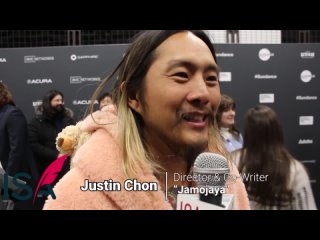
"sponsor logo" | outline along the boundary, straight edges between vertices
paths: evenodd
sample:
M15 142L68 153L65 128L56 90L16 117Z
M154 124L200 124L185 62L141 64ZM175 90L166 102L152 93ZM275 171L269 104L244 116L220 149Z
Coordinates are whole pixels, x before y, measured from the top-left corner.
M32 102L33 107L36 107L42 105L42 100L40 100Z
M234 57L234 53L227 53L221 52L223 53L216 53L216 56L219 57Z
M299 125L313 125L314 123L314 116L300 116L299 119Z
M301 100L301 101L305 100L308 101L317 100L317 96L304 96L298 95L297 97L296 95L296 100Z
M70 57L71 60L74 61L78 58L77 57L75 54L72 54Z
M38 61L54 61L54 56L52 56L38 57L33 55L31 56L24 56L24 63L36 63Z
M263 75L259 74L255 74L254 77L256 79L277 79L277 75L269 75L267 74Z
M78 84L82 82L81 80L81 76L71 76L70 79L70 84Z
M70 84L80 84L84 82L101 82L101 78L99 77L90 77L74 76L70 76Z
M73 100L73 105L87 105L91 104L91 100ZM94 104L98 104L98 102L99 101L95 100Z
M313 140L311 139L299 139L298 145L299 144L313 144Z
M0 58L0 63L6 63L6 61L7 63L6 58Z
M231 72L220 72L219 77L219 81L222 82L231 82L232 78Z
M302 160L299 162L306 163L314 163L312 164L316 163L316 160Z
M305 82L306 83L312 81L310 80L316 76L313 74L308 70L303 70L305 71L302 71L300 75L301 81Z
M310 59L315 58L315 52L307 51L303 52L301 52L300 55L301 58L306 59Z
M52 82L52 79L48 78L50 79L29 79L27 80L27 84L52 84L53 80Z
M71 61L81 60L88 59L98 59L99 57L99 55L80 55L72 54L70 57Z
M272 53L266 48L264 48L260 50L258 54L258 55L260 59L260 60L264 61L268 61L270 58L270 57L274 56L274 53Z
M272 93L265 93L263 94L259 94L259 102L262 103L274 103L274 94Z

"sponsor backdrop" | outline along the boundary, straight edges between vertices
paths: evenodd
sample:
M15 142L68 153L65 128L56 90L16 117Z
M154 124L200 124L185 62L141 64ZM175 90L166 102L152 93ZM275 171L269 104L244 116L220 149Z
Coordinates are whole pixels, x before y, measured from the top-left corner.
M236 100L237 125L241 130L244 115L248 108L252 107L259 103L272 107L278 114L284 129L286 142L289 149L295 157L304 163L308 170L311 177L311 181L318 207L320 207L320 153L320 126L319 121L320 117L318 96L320 87L319 76L320 78L319 62L320 44L216 44L216 50L221 72L220 76L222 92L231 96ZM29 121L34 115L34 109L40 103L43 96L49 89L60 89L65 95L65 105L73 110L75 119L80 120L89 104L91 95L97 86L111 71L121 59L127 45L102 45L100 46L64 47L11 49L0 49L0 77L10 88L14 96L16 104L22 109ZM110 90L113 86L113 80L106 90Z

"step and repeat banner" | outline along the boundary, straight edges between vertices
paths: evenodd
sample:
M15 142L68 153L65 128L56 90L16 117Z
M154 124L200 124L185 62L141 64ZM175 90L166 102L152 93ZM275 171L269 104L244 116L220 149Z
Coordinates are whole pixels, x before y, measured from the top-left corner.
M73 110L75 120L80 120L89 105L92 94L101 81L109 74L121 59L127 45L105 45L103 46L65 47L10 49L0 49L0 80L4 81L10 88L14 97L16 103L24 112L29 121L34 115L36 107L40 104L43 97L49 90L54 89L60 90L64 94L65 106ZM112 84L106 88L106 91L111 90Z
M268 105L276 111L280 118L284 130L286 143L292 154L306 166L310 174L312 187L315 195L318 207L320 207L320 126L319 122L320 116L319 104L320 84L319 80L320 74L320 44L215 44L217 59L221 69L220 79L221 83L221 92L233 97L237 105L236 114L237 126L241 130L244 116L247 110L259 103ZM8 85L14 97L17 106L21 108L29 121L34 116L36 108L47 91L57 89L64 93L66 107L73 110L75 120L79 120L83 117L90 102L91 95L99 83L110 73L120 60L128 45L110 45L70 47L31 48L9 49L0 49L0 79ZM114 80L106 87L106 91L112 89Z

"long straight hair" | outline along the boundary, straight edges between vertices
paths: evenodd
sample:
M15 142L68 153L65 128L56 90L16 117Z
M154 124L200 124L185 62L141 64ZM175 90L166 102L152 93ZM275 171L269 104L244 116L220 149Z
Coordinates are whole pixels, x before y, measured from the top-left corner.
M292 201L292 190L289 186L290 176L290 165L292 164L293 158L285 146L283 131L279 121L277 115L269 106L259 105L248 110L245 117L244 128L244 142L239 164L239 170L241 173L265 175L268 175L267 181L244 181L250 199L257 202L265 208L275 206L279 209L288 206Z
M91 115L93 111L93 104L95 100L114 76L117 76L117 81L112 92L112 99L117 108L119 133L120 139L120 145L122 157L122 167L125 175L128 177L135 176L137 163L148 166L152 169L154 173L158 173L162 168L148 151L146 145L142 132L144 123L142 117L128 106L128 97L132 95L138 95L141 100L142 107L145 107L144 94L144 80L149 68L156 58L155 49L168 38L173 35L180 32L189 31L202 40L207 45L216 61L215 51L211 42L205 32L197 30L151 30L139 33L127 50L118 66L115 69L100 85L96 90L91 99L90 111ZM219 136L216 126L212 123L210 128L209 145L209 150L224 153L224 148Z

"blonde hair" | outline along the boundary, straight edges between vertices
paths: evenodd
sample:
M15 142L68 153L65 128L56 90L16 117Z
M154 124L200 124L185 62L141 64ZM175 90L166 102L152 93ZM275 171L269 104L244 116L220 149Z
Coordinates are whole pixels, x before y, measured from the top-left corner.
M155 30L153 31L147 31L140 33L129 47L120 63L112 73L99 86L94 93L91 99L90 111L92 115L95 100L114 76L118 73L116 84L112 92L112 101L116 104L118 113L118 123L120 143L122 158L122 165L123 171L126 177L134 176L137 171L136 166L149 166L155 174L163 168L147 150L147 145L142 136L143 124L143 120L140 115L133 110L128 105L128 97L132 95L139 96L142 106L145 107L144 90L144 82L145 76L150 66L155 58L155 49L164 41L175 33L186 31L187 30ZM208 147L209 150L226 156L224 148L215 124L213 122L210 130ZM204 32L200 30L189 30L195 35L205 42L212 54L216 61L215 52L210 40Z

